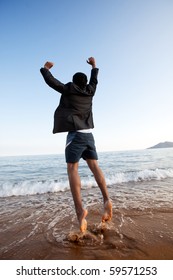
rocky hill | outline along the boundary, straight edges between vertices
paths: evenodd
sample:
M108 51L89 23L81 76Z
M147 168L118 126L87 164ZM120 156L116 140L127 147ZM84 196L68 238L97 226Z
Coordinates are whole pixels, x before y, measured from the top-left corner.
M173 142L169 142L167 141L165 142L161 142L156 145L153 146L148 148L149 149L164 148L172 148L173 146Z

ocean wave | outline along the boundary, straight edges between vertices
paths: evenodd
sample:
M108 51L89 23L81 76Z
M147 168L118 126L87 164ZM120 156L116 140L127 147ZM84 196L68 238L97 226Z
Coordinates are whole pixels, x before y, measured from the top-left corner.
M69 190L69 184L67 180L62 181L52 180L35 181L31 180L26 180L18 182L7 182L0 184L0 197L18 196L23 195L29 195L58 192L63 191ZM132 182L139 182L155 180L162 180L168 178L173 178L173 169L161 169L149 170L148 169L141 171L121 172L113 174L105 174L106 180L107 185L111 185ZM82 177L81 180L82 185L84 188L88 188L96 186L96 183L93 177Z
M33 181L25 180L27 181L15 182L7 182L0 185L0 197L16 196L25 195L44 194L42 193L57 192L64 191L68 189L69 189L69 187L68 182L57 182L56 180L48 181Z
M168 178L173 178L173 169L160 169L150 170L146 169L142 171L138 171L132 172L134 171L128 172L120 172L113 175L109 178L107 178L107 184L111 185L112 184L124 183L133 182L149 181L154 180L162 180Z

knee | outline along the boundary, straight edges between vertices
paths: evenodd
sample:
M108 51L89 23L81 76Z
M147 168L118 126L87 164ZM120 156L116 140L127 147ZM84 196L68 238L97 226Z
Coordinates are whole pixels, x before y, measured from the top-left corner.
M96 178L101 178L101 181L103 177L104 178L103 172L102 171L98 164L99 163L95 160L91 161L89 161L88 164L92 172Z
M96 171L97 169L98 171L99 165L98 167L98 162L95 160L87 160L87 163L92 172Z
M67 167L68 174L75 172L79 171L78 170L78 163L69 163L68 162Z

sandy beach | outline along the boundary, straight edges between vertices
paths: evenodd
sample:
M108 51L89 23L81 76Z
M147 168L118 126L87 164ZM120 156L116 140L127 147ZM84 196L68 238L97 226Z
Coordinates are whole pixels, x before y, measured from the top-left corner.
M154 209L148 208L144 209L130 208L116 208L116 199L113 199L113 217L112 221L106 224L100 223L103 209L101 199L97 199L98 193L93 189L83 192L84 200L90 200L90 195L95 198L88 205L88 229L86 233L82 235L78 229L78 225L74 211L73 204L69 191L53 194L53 193L31 196L24 196L1 198L0 233L0 260L51 260L55 259L62 260L86 260L104 259L131 260L138 260L142 259L149 260L173 260L173 208L167 208Z

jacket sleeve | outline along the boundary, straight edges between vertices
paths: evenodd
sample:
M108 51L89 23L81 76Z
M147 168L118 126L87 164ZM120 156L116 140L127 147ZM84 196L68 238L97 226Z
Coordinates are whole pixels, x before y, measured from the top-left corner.
M95 94L93 93L95 93L98 82L97 78L99 69L97 68L93 68L91 71L91 75L90 80L88 86L93 95Z
M64 91L64 84L60 82L60 81L53 77L53 76L48 69L44 68L41 68L40 71L46 83L52 88L60 93L63 93Z

